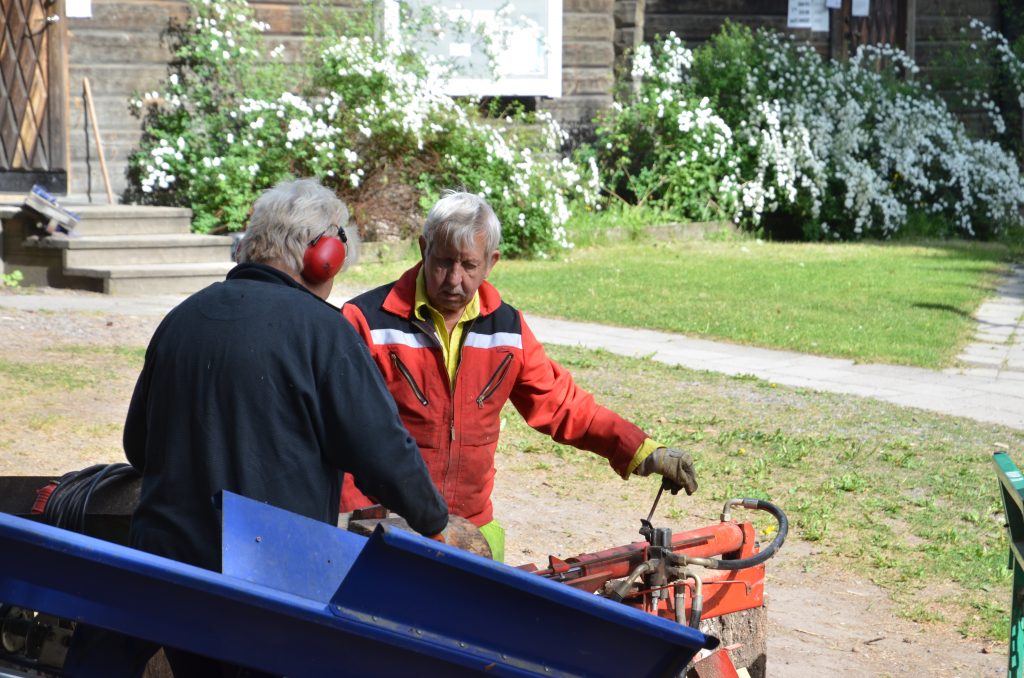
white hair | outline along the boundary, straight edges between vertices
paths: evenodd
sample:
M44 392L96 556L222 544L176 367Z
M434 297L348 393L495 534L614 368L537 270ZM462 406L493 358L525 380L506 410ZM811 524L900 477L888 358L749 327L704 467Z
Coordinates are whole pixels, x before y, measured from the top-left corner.
M254 204L245 235L239 246L237 257L239 263L264 263L271 260L279 260L298 274L302 271L305 252L310 242L321 234L336 235L340 227L347 222L348 212L343 202L329 189L321 185L317 179L307 178L282 182L264 191Z
M501 237L501 225L494 211L488 203L478 195L463 191L445 190L427 215L422 234L426 242L426 251L429 252L435 243L453 244L460 249L472 248L477 233L484 233L485 254L489 255L498 249Z

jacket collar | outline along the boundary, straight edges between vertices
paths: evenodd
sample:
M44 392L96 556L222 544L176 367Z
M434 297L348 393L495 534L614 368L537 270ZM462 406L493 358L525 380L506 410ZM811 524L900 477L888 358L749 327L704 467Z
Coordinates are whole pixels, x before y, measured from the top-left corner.
M382 304L383 310L405 318L414 318L416 291L416 280L422 265L421 261L405 272L395 283ZM480 305L480 315L484 316L494 312L502 303L499 291L485 279L478 290Z
M288 286L297 289L330 306L336 308L331 304L323 300L308 289L296 281L289 275L282 271L269 265L257 263L243 263L237 265L227 273L226 280L247 280Z

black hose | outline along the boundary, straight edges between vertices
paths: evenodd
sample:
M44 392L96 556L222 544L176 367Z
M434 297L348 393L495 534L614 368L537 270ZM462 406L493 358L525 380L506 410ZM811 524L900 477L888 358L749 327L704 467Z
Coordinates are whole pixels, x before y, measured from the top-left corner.
M778 522L778 530L776 536L769 545L758 553L748 558L729 560L710 558L695 558L689 557L684 554L667 554L667 558L673 563L682 565L695 564L711 569L724 570L737 570L756 566L766 561L774 555L782 545L788 533L788 519L783 511L772 503L765 500L750 499L732 500L726 504L726 509L723 513L723 517L727 515L727 510L730 505L741 505L745 508L767 511L773 515Z
M94 493L126 477L137 477L138 471L129 464L118 463L114 464L97 464L78 471L70 472L61 477L47 501L42 514L42 520L47 524L81 533L85 533L85 523L88 505Z

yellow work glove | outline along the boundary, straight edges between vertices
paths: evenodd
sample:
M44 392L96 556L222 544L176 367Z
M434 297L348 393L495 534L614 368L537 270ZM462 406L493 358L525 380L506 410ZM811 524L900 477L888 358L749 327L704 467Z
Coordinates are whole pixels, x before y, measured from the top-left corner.
M684 451L673 448L659 447L641 462L634 471L634 475L645 476L655 473L662 475L668 489L675 495L681 489L685 489L687 495L691 495L698 489L693 460L690 454Z

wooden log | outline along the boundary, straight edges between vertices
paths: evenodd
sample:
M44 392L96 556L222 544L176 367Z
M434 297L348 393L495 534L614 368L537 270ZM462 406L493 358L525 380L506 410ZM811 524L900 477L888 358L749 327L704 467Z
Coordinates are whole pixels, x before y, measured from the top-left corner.
M563 96L603 94L610 91L614 81L614 77L610 68L593 68L582 67L578 68L563 68Z
M611 67L614 61L614 52L612 44L606 40L596 42L589 42L567 43L563 48L563 67Z
M736 649L730 651L730 657L736 669L746 669L751 678L765 678L767 671L767 647L768 611L766 605L758 608L737 612L703 621L700 626L702 632L720 638L722 646L739 645Z
M563 41L568 42L587 40L610 40L614 30L614 23L611 15L566 13L563 18Z
M563 12L576 13L592 13L599 14L612 12L614 7L621 3L616 0L563 0Z
M684 16L699 14L719 14L732 16L749 15L761 15L772 14L786 16L788 11L788 0L648 0L648 14L674 14Z

